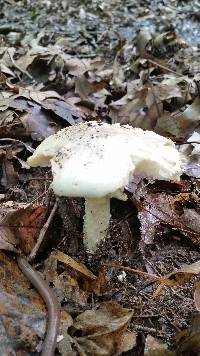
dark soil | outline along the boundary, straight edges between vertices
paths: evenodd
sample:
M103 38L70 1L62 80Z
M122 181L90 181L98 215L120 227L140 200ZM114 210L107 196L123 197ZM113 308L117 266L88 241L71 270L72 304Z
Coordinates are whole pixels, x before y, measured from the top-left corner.
M82 262L97 275L101 268L106 274L107 282L106 291L100 296L95 296L93 301L88 300L87 308L106 300L113 300L119 302L122 306L134 309L134 316L130 325L130 329L137 331L146 336L150 334L163 340L172 346L174 342L173 337L178 331L187 328L191 321L196 310L193 297L194 291L193 280L176 289L165 287L154 299L152 296L158 286L156 281L146 276L126 271L121 278L122 271L116 267L107 266L103 264L113 264L149 272L158 276L164 276L185 264L189 264L200 260L200 250L190 243L189 239L169 228L164 227L158 232L153 244L148 246L148 255L140 243L140 225L137 215L137 209L131 201L125 202L112 201L112 221L110 231L111 236L99 249L95 256L91 258L84 252L82 241L82 225L84 204L81 198L76 200L61 198L58 203L59 207L53 222L53 228L48 232L51 242L46 251L37 256L37 261L46 257L53 247L59 249ZM151 32L162 32L175 29L191 46L198 46L200 33L199 26L199 4L182 1L135 1L131 0L121 1L60 1L10 1L0 1L0 39L2 46L6 45L19 47L28 45L29 41L39 33L45 31L44 46L62 39L67 42L66 52L75 56L93 58L97 56L106 57L109 62L113 60L119 40L125 39L131 44L134 40L137 30L143 28ZM37 201L51 206L56 197L47 195L48 188L51 178L50 169L32 169L30 173L21 170L20 175L21 179L16 188L7 191L4 199L28 202Z

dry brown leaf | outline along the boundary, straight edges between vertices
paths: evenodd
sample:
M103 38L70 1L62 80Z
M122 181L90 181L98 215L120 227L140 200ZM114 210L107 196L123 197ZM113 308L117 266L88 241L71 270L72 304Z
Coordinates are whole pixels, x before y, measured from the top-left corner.
M51 99L49 98L55 99L62 100L60 96L57 92L53 91L33 91L33 90L29 92L30 99L31 99L37 103L40 104L46 99Z
M98 275L95 280L91 281L92 280L84 280L83 283L83 289L87 291L87 292L94 293L99 296L103 295L103 294L107 289L107 281L105 269L103 269L99 271Z
M158 102L154 102L151 107L150 106L144 118L142 127L143 127L144 130L154 130L155 127L157 122L158 117L163 113L163 104L162 102L156 103Z
M65 66L69 73L70 74L75 76L78 77L82 75L87 71L90 69L90 62L92 62L88 59L81 59L74 57L69 56L64 54L62 57L63 58L65 62Z
M9 124L13 123L13 122L15 118L15 113L11 110L8 109L2 112L0 112L0 125L2 125L0 126Z
M27 254L31 252L37 240L39 234L44 224L47 211L47 207L43 206L35 206L29 205L26 209L22 209L13 213L12 218L12 227L15 234L18 239L20 248L23 252Z
M85 99L89 96L88 95L96 92L107 87L107 84L104 82L99 82L91 81L84 75L81 76L76 78L75 81L75 93L77 93L80 97L81 99Z
M195 275L199 274L200 272L200 261L198 261L194 263L193 264L184 266L181 268L172 272L169 274L165 276L160 279L160 284L156 291L154 292L153 297L157 296L160 292L164 286L172 286L173 288L177 288L182 285L186 283Z
M20 89L20 93L17 95L12 95L7 98L0 100L0 110L2 110L2 123L5 124L5 119L10 115L13 122L13 116L19 117L18 122L21 121L28 133L31 134L32 138L39 141L56 132L67 124L73 125L81 121L85 115L81 109L72 104L65 102L55 91L29 91L25 89ZM12 111L10 109L16 110L16 113ZM22 115L19 116L19 110ZM7 122L9 123L7 118Z
M17 185L17 184L19 180L19 176L17 172L15 171L12 160L10 158L8 152L6 152L1 161L2 176L1 179L1 185L5 187L8 189L13 186Z
M131 99L130 99L126 96L119 100L111 103L110 106L110 110L109 115L111 118L113 123L129 124L133 126L134 127L139 127L143 128L143 126L145 119L146 114L143 110L143 109L146 105L145 101L146 97L146 89L140 92L139 92L137 96Z
M114 60L113 65L113 74L112 83L115 90L122 89L124 90L126 85L125 81L124 80L125 78L122 66L121 66L119 61L118 58L121 52L121 50L119 50Z
M29 253L32 249L36 241L43 224L46 215L47 209L42 206L35 207L29 204L17 203L10 201L5 203L1 204L0 215L0 234L1 248L12 250L15 250L15 246L19 245L22 250L26 253Z
M160 49L164 46L165 46L171 42L172 42L176 39L176 35L175 32L171 32L170 31L157 35L155 39L154 38L154 42L153 44L156 48Z
M1 57L1 63L2 63L9 68L12 68L13 64L11 58L12 57L13 57L16 51L17 50L13 47L3 47L1 53L2 54Z
M60 251L56 251L53 255L54 258L59 261L65 264L69 267L75 270L83 275L85 277L94 280L97 278L90 270L88 270L86 266L81 263L76 261L72 258L69 256L65 254Z
M121 339L121 343L118 347L118 349L116 355L116 356L121 355L126 352L130 351L131 350L136 346L136 342L137 334L134 332L125 332L122 337Z
M190 176L197 177L195 178L200 178L200 136L199 132L195 131L194 131L187 141L190 144L180 146L179 150L182 153L186 160L184 167L184 171Z
M50 114L44 111L39 105L35 104L34 104L30 106L30 111L27 113L22 114L19 118L26 130L28 134L30 134L33 140L37 140L40 141L49 136L57 132L61 127L62 126L56 125Z
M194 318L190 327L186 330L182 331L176 335L177 343L176 341L177 346L176 355L199 355L200 351L200 314L198 313Z
M179 85L175 86L174 84L170 84L168 83L164 84L161 82L160 84L158 83L149 87L148 93L146 97L146 103L148 107L152 107L150 106L156 101L158 105L160 102L161 101L169 101L169 99L176 98L182 98L184 94L178 86Z
M85 115L83 113L79 108L72 104L70 104L63 100L50 98L46 98L41 104L43 108L52 112L58 117L63 119L63 120L71 125L73 125L82 121L82 119Z
M158 340L150 335L148 335L146 339L144 354L144 356L176 356L176 354L174 351L170 351L168 348L167 344L162 343Z
M52 253L45 262L45 268L44 272L45 278L48 282L55 286L55 287L63 297L65 301L66 307L71 314L78 313L87 307L88 293L81 289L77 280L76 277L70 275L70 272L65 270L61 273L58 274L58 270L57 265L59 260L54 257L54 253ZM91 282L93 280L87 279ZM74 275L74 273L71 274Z
M3 63L0 62L0 69L1 73L3 73L14 78L15 76L14 72Z
M152 46L161 53L163 53L167 52L169 47L170 47L171 50L174 46L174 50L176 48L183 48L187 47L186 43L182 38L177 36L175 32L171 31L170 31L163 33L156 36L153 41Z
M191 200L191 193L181 193L176 195L164 192L160 193L153 192L150 188L147 187L141 179L134 187L133 198L133 203L136 204L138 211L138 215L141 225L141 230L142 240L145 244L149 244L153 243L156 230L162 225L166 225L177 230L178 230L191 239L194 244L198 246L200 245L200 225L198 204L196 210L187 208L186 202Z
M59 98L62 102L62 99L59 94L58 94L54 91L46 91L28 90L25 88L20 87L19 89L19 93L14 95L13 93L6 92L1 94L1 95L5 94L4 95L0 101L0 108L2 102L2 107L5 106L5 104L9 107L20 110L21 111L26 110L29 108L29 104L28 99L30 102L34 102L40 105L44 100L52 98L59 100ZM1 108L2 112L4 110ZM4 99L4 104L3 102Z
M98 356L102 355L106 356L110 356L117 353L119 348L122 343L125 331L131 319L133 314L132 310L123 308L117 303L110 302L101 304L97 310L93 309L92 310L88 310L77 316L77 317L74 321L73 327L83 335L79 337L74 337L80 347L80 349L84 351L87 356Z
M13 231L10 227L12 220L12 215L16 210L16 208L14 208L14 202L7 202L2 204L1 203L0 218L0 249L15 251L17 251L15 247L18 245L18 241ZM18 208L26 208L28 204L17 204Z
M169 134L169 135L173 135L177 137L186 137L199 125L200 119L200 98L198 97L197 97L190 106L189 105L185 111L181 113L168 115L166 119L166 114L161 116L158 120L157 123L156 128L155 128L157 132L165 132Z

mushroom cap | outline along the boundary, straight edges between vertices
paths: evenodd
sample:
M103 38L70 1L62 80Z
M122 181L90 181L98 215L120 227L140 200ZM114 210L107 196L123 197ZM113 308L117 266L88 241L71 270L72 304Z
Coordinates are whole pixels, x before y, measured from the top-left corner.
M53 178L52 188L57 195L68 196L79 196L91 198L98 198L107 196L120 198L124 188L128 183L134 174L153 178L170 180L179 178L181 173L180 161L179 154L171 140L163 137L151 131L144 131L138 128L133 128L128 125L120 126L120 124L111 124L92 122L86 122L62 130L44 140L27 161L32 166L46 166L51 159Z

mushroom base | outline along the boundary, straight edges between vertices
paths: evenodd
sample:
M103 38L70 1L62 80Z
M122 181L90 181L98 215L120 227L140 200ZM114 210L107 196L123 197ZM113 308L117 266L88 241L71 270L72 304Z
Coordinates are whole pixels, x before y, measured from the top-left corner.
M84 244L89 253L93 253L95 252L100 242L107 236L108 232L109 223L110 217L110 198L102 198L85 198L85 205L84 228Z

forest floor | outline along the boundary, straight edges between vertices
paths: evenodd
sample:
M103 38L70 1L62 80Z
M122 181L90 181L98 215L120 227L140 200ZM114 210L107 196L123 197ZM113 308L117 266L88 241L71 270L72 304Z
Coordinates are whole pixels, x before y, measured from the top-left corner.
M0 0L0 220L0 273L2 284L0 295L0 354L39 355L45 334L47 320L45 306L40 296L18 269L15 257L19 252L25 255L31 264L52 288L62 310L58 344L56 354L69 356L154 355L198 355L200 351L200 199L200 41L199 13L200 7L199 1L149 1L119 0L95 1L42 0L26 1ZM83 229L84 203L82 197L76 199L55 197L50 187L52 176L50 167L40 168L30 168L26 160L42 140L62 128L82 122L95 120L111 123L127 124L147 130L152 130L173 140L184 159L183 173L179 182L154 181L135 176L126 189L127 201L111 200L111 212L110 237L104 241L93 256L88 255L83 246Z

